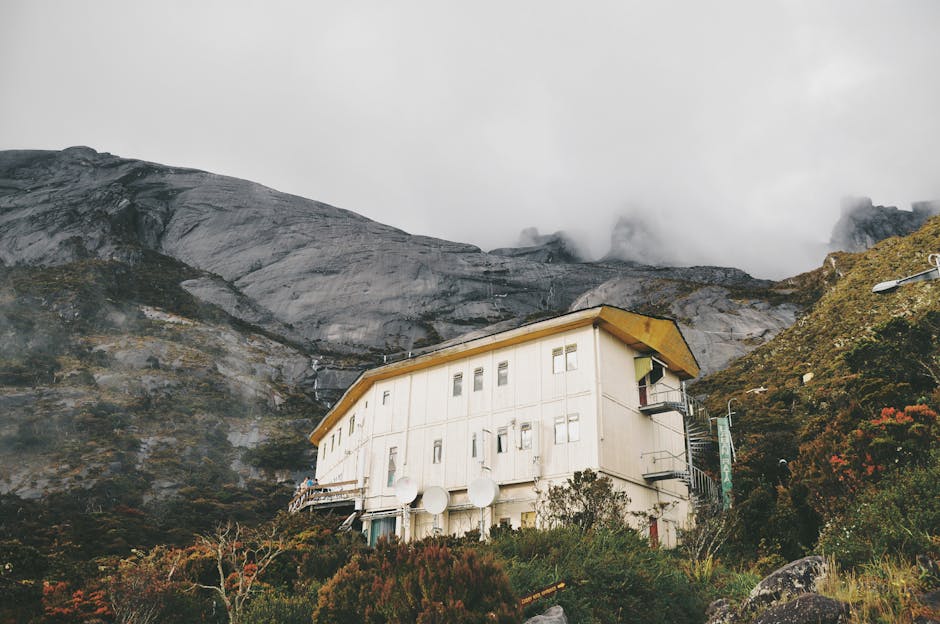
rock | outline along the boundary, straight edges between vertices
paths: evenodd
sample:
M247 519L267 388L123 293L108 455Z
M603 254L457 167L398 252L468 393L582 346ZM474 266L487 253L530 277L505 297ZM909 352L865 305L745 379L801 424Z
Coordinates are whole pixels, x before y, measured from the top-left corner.
M726 599L719 599L710 603L706 611L706 620L707 624L730 624L734 622L735 610L732 604Z
M550 608L540 615L527 619L524 624L568 624L568 620L562 607L557 605Z
M918 597L918 601L924 607L925 612L918 615L914 620L914 624L940 624L940 589L923 594ZM933 563L936 564L935 560Z
M904 236L917 230L931 217L940 213L940 201L922 202L913 203L911 211L904 211L894 207L873 205L869 197L843 199L842 213L832 232L830 243L831 250L858 252L868 249L878 242L892 236Z
M573 263L584 262L586 258L577 245L568 235L561 231L548 235L541 235L536 228L527 228L521 232L519 241L516 247L494 249L488 253L495 255L526 258L533 261L547 263Z
M828 565L825 559L820 556L810 556L792 562L773 572L757 584L739 610L743 613L756 613L771 604L792 599L803 594L816 592L818 581L828 573Z
M752 624L842 624L847 623L850 609L848 604L813 593L806 593L786 602L775 604L766 609L754 620Z
M749 295L723 312L716 311L710 325L697 335L693 347L705 371L716 370L751 346L744 332L731 344L719 337L731 320L721 314L745 318L749 307L774 308L742 322L750 328L767 320L767 333L751 340L755 346L796 317L793 310L778 310L760 297L773 286L736 269L716 267L669 268L649 265L668 261L661 256L663 245L650 245L649 228L637 220L623 220L615 231L610 262L584 262L582 253L565 233L542 235L532 228L523 232L519 247L486 253L471 245L412 235L346 210L277 191L248 181L119 157L82 147L61 151L0 151L0 265L61 265L87 258L111 259L134 266L144 254L160 254L193 269L181 285L192 297L219 307L235 317L314 352L329 352L341 357L411 352L497 324L563 312L593 288L614 279L640 286L656 300L679 288L685 295L705 286L745 288ZM708 315L708 294L700 304L691 328ZM317 391L336 394L345 387L328 388L321 382Z

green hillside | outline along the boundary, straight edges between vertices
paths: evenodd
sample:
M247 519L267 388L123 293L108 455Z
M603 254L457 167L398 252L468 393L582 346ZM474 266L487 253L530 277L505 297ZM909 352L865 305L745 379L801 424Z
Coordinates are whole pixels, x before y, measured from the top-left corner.
M872 294L874 284L927 270L927 254L940 251L940 219L934 218L913 235L885 240L863 254L832 253L821 268L780 284L804 291L822 293L817 302L796 324L733 365L697 384L694 391L707 395L712 412L725 412L730 400L734 411L734 437L738 454L735 469L735 505L741 519L738 546L751 554L796 557L815 547L820 529L849 521L858 500L888 484L902 483L910 469L930 461L929 450L938 446L936 415L940 369L940 281L910 283L889 294ZM905 412L904 407L918 404L924 407ZM933 536L924 534L919 540L926 544Z

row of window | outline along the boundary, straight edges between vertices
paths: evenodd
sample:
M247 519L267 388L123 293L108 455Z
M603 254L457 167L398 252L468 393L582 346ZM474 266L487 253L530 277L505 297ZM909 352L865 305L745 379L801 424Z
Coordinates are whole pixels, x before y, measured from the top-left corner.
M552 367L555 374L576 370L578 365L576 344L571 344L561 348L552 349ZM509 382L509 361L502 361L497 364L497 386L506 386ZM329 445L324 444L321 456L325 457L328 451L332 452L342 444L342 426L331 436ZM473 377L473 392L482 391L484 384L484 367L474 368ZM457 397L462 395L463 387L463 373L456 373L453 377L452 396ZM556 444L566 441L577 441L577 424L575 420L574 430L576 437L572 438L569 430L565 435L565 440L559 443L559 426L556 421ZM521 432L523 448L531 448L531 426L526 433L525 428ZM381 401L382 406L390 404L390 390L383 390ZM355 430L355 413L350 418L347 435L351 436ZM506 452L500 444L501 436L497 434L497 441L498 453ZM476 458L476 442L474 436L472 456ZM527 435L529 441L527 447L525 440ZM524 422L523 427L529 424Z
M506 360L497 364L497 386L506 386L509 382L509 364ZM484 367L479 367L474 369L473 376L473 392L482 391L484 386ZM456 373L453 377L452 396L457 397L462 395L463 389L463 373Z
M320 448L321 459L327 456L327 452L332 452L339 447L341 448L343 436L343 425L340 425L330 437L329 443L324 442L324 443ZM356 414L355 413L350 416L348 424L348 436L350 437L354 434L357 425L356 418Z
M556 417L554 424L554 444L562 444L580 441L580 422L578 414L575 413ZM519 449L524 450L532 449L532 423L526 422L520 425ZM497 454L504 454L509 452L510 446L508 427L502 427L497 430L496 443ZM394 484L397 465L397 447L391 447L389 451L388 474L387 484L390 486ZM432 464L442 463L443 439L435 439L432 444ZM471 437L471 458L477 458L479 454L478 432L472 432Z

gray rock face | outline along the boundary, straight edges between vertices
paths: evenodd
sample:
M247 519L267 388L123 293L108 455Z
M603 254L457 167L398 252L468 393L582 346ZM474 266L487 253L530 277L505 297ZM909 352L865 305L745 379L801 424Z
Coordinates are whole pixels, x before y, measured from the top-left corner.
M557 605L550 608L540 615L527 619L524 624L568 624L568 620L562 607Z
M408 352L502 323L512 323L603 302L653 312L660 309L681 319L703 369L713 371L767 339L796 318L796 306L764 302L761 297L772 285L734 269L712 267L664 268L623 261L584 263L570 241L561 233L541 237L535 230L524 234L526 247L485 253L470 245L409 234L354 213L234 178L122 158L81 147L56 152L0 151L0 264L61 265L85 258L115 259L130 263L141 250L155 251L203 272L203 276L183 282L186 291L242 320L337 362L350 355L375 359L378 353ZM325 372L320 378L341 381L351 377L341 366L336 376ZM722 288L757 293L744 298ZM658 308L643 304L651 298L664 303ZM634 231L628 222L619 232Z
M813 593L808 593L797 597L793 600L769 607L754 620L754 624L843 624L849 621L849 604Z
M801 308L791 303L774 303L751 296L744 298L721 286L706 286L695 289L688 288L688 284L675 280L657 278L645 280L617 277L581 295L573 304L572 309L607 303L630 309L642 310L649 308L677 319L685 337L702 368L703 376L722 369L732 361L768 341L795 322Z
M873 205L869 197L843 199L841 217L834 227L830 241L830 250L837 251L859 252L870 248L879 241L894 236L904 236L917 230L931 217L940 213L940 201L919 202L913 203L911 211L902 211L895 207Z

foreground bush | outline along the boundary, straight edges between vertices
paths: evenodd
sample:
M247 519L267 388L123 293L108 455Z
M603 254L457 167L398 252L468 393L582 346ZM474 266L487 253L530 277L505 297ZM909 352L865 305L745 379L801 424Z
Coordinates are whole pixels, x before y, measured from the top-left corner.
M651 549L643 538L630 529L611 530L603 529L584 533L577 527L561 527L547 531L531 530L497 533L489 546L503 563L515 591L521 596L537 591L559 581L568 582L569 588L534 603L525 609L528 616L540 613L553 603L562 605L571 622L582 624L596 623L631 622L683 624L702 621L705 605L696 588L682 572L677 561L666 551Z
M818 551L833 556L843 565L854 566L889 555L900 555L912 560L918 554L939 554L940 548L940 451L934 451L929 457L929 465L893 471L891 478L882 479L878 486L862 492L847 512L827 524L820 537Z
M320 591L318 604L314 619L319 624L383 624L389 622L413 622L417 624L464 624L515 623L521 620L520 609L504 572L490 557L468 548L450 547L439 541L428 540L411 544L383 541L372 551L359 555L329 580Z

